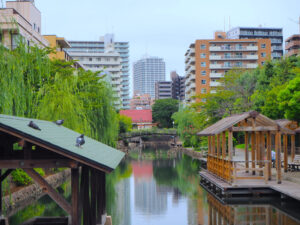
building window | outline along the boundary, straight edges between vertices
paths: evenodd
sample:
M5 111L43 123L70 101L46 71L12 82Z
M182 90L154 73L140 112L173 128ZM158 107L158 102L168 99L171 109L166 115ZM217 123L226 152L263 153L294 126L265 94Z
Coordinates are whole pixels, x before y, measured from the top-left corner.
M201 91L202 94L205 94L206 92L206 88L202 88Z
M201 80L201 84L206 84L206 80Z
M205 44L201 44L200 48L202 49L206 49L206 45Z
M224 53L225 58L231 58L231 53Z
M266 63L263 61L262 60L261 65L264 65Z
M266 53L262 52L264 53L261 53L261 57L266 57Z
M231 67L231 62L224 62L224 66L227 67Z
M237 67L242 67L242 62L236 62L235 65Z
M201 62L201 67L206 67L206 62Z
M265 49L266 48L266 44L261 44L261 48Z
M89 61L92 61L92 58L89 58Z
M202 98L201 101L202 102L206 102L206 98Z
M206 58L206 54L204 53L203 52L200 56L202 57L200 58Z
M206 71L201 71L201 75L205 76L206 75Z

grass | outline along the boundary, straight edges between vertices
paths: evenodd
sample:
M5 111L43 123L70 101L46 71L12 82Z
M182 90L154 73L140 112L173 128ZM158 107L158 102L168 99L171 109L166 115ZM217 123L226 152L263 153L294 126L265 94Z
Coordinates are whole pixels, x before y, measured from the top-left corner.
M245 147L245 144L239 144L235 146L235 148L242 149L246 148ZM248 150L251 150L251 145L248 145Z

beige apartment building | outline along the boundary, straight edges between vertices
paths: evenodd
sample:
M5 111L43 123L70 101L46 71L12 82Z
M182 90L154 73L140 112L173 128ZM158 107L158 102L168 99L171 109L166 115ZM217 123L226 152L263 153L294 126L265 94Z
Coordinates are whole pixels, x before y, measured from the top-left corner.
M206 98L201 98L201 94L211 93L216 92L216 87L221 85L220 80L228 70L233 68L252 69L264 64L267 60L271 58L271 41L268 39L226 39L226 32L215 32L215 38L210 40L197 40L191 44L185 55L185 71L186 75L185 86L185 102L190 103L197 101L192 97L196 95L200 97L201 101L205 102Z
M296 56L300 55L300 34L296 34L291 36L286 39L285 44L286 56Z
M34 0L20 1L6 1L6 8L0 8L0 21L1 37L1 41L3 45L10 49L14 49L16 47L21 36L23 37L27 45L33 45L35 44L41 47L44 47L49 45L48 41L41 35L41 15L40 11L36 8L34 4Z

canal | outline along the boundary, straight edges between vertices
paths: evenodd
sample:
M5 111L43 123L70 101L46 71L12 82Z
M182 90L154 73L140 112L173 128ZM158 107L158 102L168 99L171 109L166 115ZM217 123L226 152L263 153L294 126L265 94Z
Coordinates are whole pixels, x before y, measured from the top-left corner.
M113 225L171 225L230 224L276 224L289 225L300 224L300 204L290 201L283 201L276 199L254 202L256 201L249 200L228 205L222 203L212 195L205 191L199 184L199 175L200 165L199 161L193 159L176 151L158 150L160 151L148 150L131 152L113 173L109 174L107 178L107 211L108 215L112 215L113 221ZM66 215L49 197L44 196L35 203L21 210L10 218L10 225L17 225L35 216L62 216ZM67 182L58 189L66 198L70 200L70 182Z

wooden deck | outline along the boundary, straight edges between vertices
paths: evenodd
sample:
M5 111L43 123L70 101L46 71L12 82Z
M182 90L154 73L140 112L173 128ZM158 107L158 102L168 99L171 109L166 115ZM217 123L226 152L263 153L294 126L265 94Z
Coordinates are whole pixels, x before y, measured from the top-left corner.
M225 197L233 197L235 194L236 196L249 195L258 196L266 194L267 195L278 194L278 193L284 196L287 196L296 200L300 201L300 184L292 183L294 182L284 181L280 184L275 181L268 181L266 184L264 180L239 180L232 185L216 176L210 173L203 169L200 173L201 181L201 185L208 189L215 194L222 198Z

